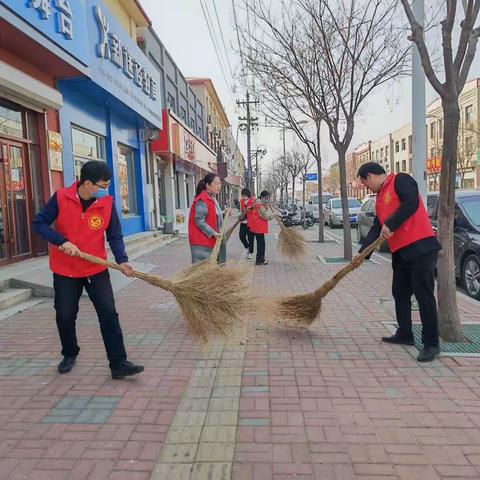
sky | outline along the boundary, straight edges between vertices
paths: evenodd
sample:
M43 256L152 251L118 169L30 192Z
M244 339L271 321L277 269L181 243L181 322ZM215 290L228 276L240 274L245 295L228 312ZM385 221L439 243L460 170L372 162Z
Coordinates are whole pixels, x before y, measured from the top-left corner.
M232 0L140 0L152 22L157 34L185 76L211 78L232 125L232 133L237 136L238 116L244 116L245 112L237 107L236 100L243 100L245 93L232 78L230 70L235 74L238 69L239 59L235 52L237 43L234 25ZM354 138L351 145L351 149L366 141L379 138L411 122L411 78L403 78L393 85L378 91L368 99L356 121ZM277 129L261 128L252 140L252 148L267 148L267 153L261 162L264 169L274 159L281 155L282 147L281 133ZM323 131L322 139L323 164L327 167L336 161L335 152L329 144L327 132ZM224 65L223 74L207 25L202 4L207 18L212 20L213 26L213 34L218 40L218 47ZM480 77L480 47L468 78ZM246 158L246 136L240 132L238 136L238 142L243 154ZM427 82L427 104L436 99L436 94ZM287 132L287 149L293 147L295 142L294 135ZM264 122L264 117L260 114L260 123ZM230 66L224 58L228 55ZM221 32L218 23L222 26Z

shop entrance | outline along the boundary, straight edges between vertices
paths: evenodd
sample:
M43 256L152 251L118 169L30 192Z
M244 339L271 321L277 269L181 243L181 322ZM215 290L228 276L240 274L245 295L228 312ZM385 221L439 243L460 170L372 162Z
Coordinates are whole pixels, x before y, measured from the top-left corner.
M28 167L28 161L25 147L22 143L0 138L0 265L20 260L31 255L31 220L29 212L29 206L31 202Z

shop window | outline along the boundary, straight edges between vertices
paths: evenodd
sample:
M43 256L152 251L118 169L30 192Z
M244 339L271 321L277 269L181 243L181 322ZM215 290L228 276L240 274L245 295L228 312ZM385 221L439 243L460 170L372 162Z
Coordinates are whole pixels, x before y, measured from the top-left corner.
M468 126L470 126L473 120L473 105L470 105L465 108L465 124Z
M0 134L21 138L25 138L23 124L22 111L6 105L7 104L0 103Z
M170 109L171 110L175 112L176 112L176 102L174 97L169 93L167 95L167 102Z
M135 165L135 151L123 145L118 145L118 173L120 185L121 209L123 215L130 215L138 213L137 204L136 178Z
M105 161L105 139L99 135L80 128L76 126L72 126L72 144L74 161L75 177L78 181L80 178L80 173L82 168L85 163L91 160L100 160Z

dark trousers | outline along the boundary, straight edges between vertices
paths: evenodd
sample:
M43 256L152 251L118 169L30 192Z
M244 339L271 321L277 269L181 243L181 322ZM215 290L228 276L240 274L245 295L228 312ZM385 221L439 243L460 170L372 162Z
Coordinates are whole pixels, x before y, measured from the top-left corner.
M248 249L249 253L253 253L254 249L254 235L249 229L246 223L241 223L240 226L239 232L239 236L240 240L245 248L246 249Z
M422 341L425 346L434 347L439 346L437 307L434 291L434 273L438 252L434 251L418 257L410 261L406 262L398 258L393 263L393 276L392 291L395 302L396 314L398 325L398 335L405 337L412 337L411 301L411 295L414 294L418 302L422 326Z
M256 263L260 263L265 261L265 236L262 232L262 234L255 233L254 235L256 239L257 246Z
M79 308L79 301L84 288L93 304L98 316L102 337L110 364L110 368L114 368L127 357L124 345L123 336L115 305L113 292L108 269L90 277L72 278L54 274L54 281L56 320L62 346L62 355L72 357L77 356L80 350L77 342L76 331L76 320Z

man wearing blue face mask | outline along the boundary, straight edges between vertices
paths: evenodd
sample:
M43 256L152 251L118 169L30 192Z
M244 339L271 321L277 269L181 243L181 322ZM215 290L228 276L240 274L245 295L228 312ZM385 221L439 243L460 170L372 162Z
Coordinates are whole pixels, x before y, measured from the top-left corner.
M58 190L35 217L33 225L34 232L50 243L50 267L53 272L55 299L56 321L62 346L63 361L58 365L58 373L67 373L72 370L80 350L76 336L76 321L79 305L79 300L85 287L98 315L102 336L110 364L112 378L119 379L142 372L145 367L128 362L124 345L123 336L116 309L108 270L103 266L90 263L78 257L80 251L106 259L105 234L116 260L125 275L131 276L133 269L129 263L125 248L119 219L112 198L108 193L111 176L111 172L104 161L89 161L82 167L80 180L69 187ZM55 229L50 227L55 221Z

